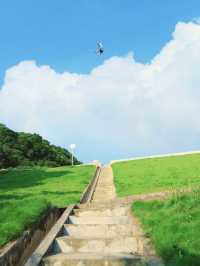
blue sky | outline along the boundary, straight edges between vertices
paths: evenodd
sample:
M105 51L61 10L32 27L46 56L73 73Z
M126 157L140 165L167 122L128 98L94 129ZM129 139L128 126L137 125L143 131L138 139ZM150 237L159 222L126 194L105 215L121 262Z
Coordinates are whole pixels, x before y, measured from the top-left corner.
M71 143L77 143L77 155L81 161L90 161L97 158L105 162L110 160L142 155L193 150L199 149L200 124L198 115L200 111L200 77L199 73L200 65L200 0L170 0L166 1L156 0L142 0L138 1L130 0L87 0L71 1L67 0L49 1L26 0L12 1L1 1L0 9L0 122L17 131L37 132L55 144L67 147ZM105 54L99 58L94 52L97 40L103 41L105 48Z
M200 4L199 0L170 0L166 1L154 0L155 1L143 0L138 1L132 0L77 0L79 1L67 0L49 1L27 0L9 1L1 1L0 8L0 72L1 84L6 69L15 64L23 60L35 59L39 64L46 64L51 66L56 70L61 72L65 70L81 73L87 73L95 66L101 63L106 58L116 55L124 55L130 51L133 51L136 59L142 62L148 62L158 53L161 48L171 37L175 24L179 21L188 21L199 16ZM96 41L100 39L104 42L106 50L104 58L96 58L93 53Z

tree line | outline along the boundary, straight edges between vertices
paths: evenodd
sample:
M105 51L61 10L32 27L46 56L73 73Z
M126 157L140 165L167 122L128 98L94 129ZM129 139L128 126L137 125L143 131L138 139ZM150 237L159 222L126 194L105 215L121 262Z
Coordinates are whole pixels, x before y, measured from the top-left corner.
M21 132L16 132L8 128L4 125L0 123L0 168L16 167L21 166L46 166L53 167L67 165L71 165L71 153L67 150L63 148L50 144L48 140L43 139L40 135ZM74 164L81 164L77 159L78 158L74 158Z

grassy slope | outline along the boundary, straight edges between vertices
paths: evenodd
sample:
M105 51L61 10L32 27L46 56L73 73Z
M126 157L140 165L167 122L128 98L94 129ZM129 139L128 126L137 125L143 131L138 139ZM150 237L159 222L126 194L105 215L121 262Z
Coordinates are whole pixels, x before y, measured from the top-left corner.
M73 167L66 166L68 167L48 168L35 168L28 170L10 170L9 172L5 173L0 172L0 246L19 235L27 227L38 218L39 215L50 205L61 207L67 206L72 203L77 203L86 186L89 182L94 173L95 167L93 166L85 166Z
M172 157L148 159L139 160L123 162L113 164L113 167L115 183L118 195L123 196L138 194L148 193L177 188L195 186L200 184L200 154L194 154L192 155L188 155Z
M198 190L186 195L173 197L172 199L162 202L157 201L149 202L136 202L133 206L133 211L139 218L142 223L145 232L150 236L155 247L159 254L163 257L166 266L200 266L200 210L200 191Z

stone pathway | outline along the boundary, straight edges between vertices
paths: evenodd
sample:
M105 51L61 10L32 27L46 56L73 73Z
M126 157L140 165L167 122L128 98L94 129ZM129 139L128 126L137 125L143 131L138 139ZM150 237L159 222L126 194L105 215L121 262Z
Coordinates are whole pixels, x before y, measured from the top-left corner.
M106 166L102 167L100 176L98 184L93 197L93 204L95 203L114 200L116 198L115 185L114 187L113 175L111 166L107 165L109 166Z
M93 199L92 203L79 205L79 209L75 210L73 215L69 219L68 223L65 225L61 236L56 239L53 249L47 257L43 259L43 265L48 266L107 266L152 265L163 265L156 256L154 250L150 247L148 239L146 239L136 219L130 214L130 204L119 202L116 199L115 187L113 181L112 167L108 166L104 166L102 169L97 187Z

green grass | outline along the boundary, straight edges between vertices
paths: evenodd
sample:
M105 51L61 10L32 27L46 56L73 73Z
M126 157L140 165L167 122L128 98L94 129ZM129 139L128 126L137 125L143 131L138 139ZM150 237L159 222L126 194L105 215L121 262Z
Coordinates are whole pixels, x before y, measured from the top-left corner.
M139 218L142 223L143 228L146 234L151 238L152 242L158 253L164 260L166 266L200 266L200 191L199 189L190 193L175 196L165 201L139 202L134 203L132 207L133 213Z
M65 207L70 204L79 202L81 195L94 174L95 168L94 166L84 166L72 167L66 166L68 167L48 168L35 168L24 170L22 169L10 170L4 173L0 171L0 247L10 240L16 238L24 230L37 220L40 215L51 205L59 207Z
M192 187L200 184L200 154L192 154L194 155L175 156L159 158L128 161L113 164L114 177L117 193L120 196L124 196L156 192L166 190L173 190L177 188Z

